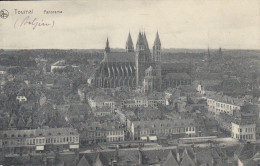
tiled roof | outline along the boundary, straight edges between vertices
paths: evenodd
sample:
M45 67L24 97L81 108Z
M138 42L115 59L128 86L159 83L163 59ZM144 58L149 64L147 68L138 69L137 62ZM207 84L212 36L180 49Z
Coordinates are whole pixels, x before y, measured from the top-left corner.
M214 158L216 159L215 166L227 166L227 162L218 162L220 160L225 159L225 155L220 152L213 147L212 149L208 147L202 148L197 147L195 148L179 148L177 149L171 149L141 150L142 158L142 165L153 165L160 164L163 166L180 166L178 165L185 166L195 166L195 160L197 165L204 166L213 166L212 160L213 160L211 151L217 151L218 154L220 154L219 158ZM139 165L139 154L138 150L118 150L118 154L115 149L115 151L100 152L96 153L96 152L86 154L85 156L89 162L94 163L99 159L98 163L102 163L104 165L109 165L109 162L113 160L118 156L118 164L121 165ZM177 153L179 154L180 164L178 163L177 158ZM194 159L196 155L196 160Z
M212 91L206 91L205 93L207 98L215 100L219 102L221 102L234 105L239 106L243 106L244 104L244 99L240 98L236 98L224 95L223 94Z

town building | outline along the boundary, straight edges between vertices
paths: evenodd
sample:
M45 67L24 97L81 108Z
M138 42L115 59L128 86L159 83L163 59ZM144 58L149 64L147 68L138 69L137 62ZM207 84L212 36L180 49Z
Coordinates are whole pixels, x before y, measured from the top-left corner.
M106 95L96 95L92 97L90 95L88 98L88 102L91 108L100 108L107 107L113 109L116 107L116 102L113 98L113 97Z
M104 107L100 108L92 109L92 113L93 112L95 117L99 117L111 115L112 111L111 110L109 107Z
M2 148L4 154L16 155L23 154L28 154L36 152L45 151L56 151L71 150L75 150L79 148L79 135L77 131L77 130L70 128L48 128L44 129L40 129L22 130L6 130L1 132Z
M66 66L65 60L61 60L59 61L58 61L52 64L51 67L51 72L53 72L57 70L63 70L67 67Z
M121 103L121 107L124 108L130 108L147 107L155 108L158 107L160 105L166 105L168 103L167 96L163 93L158 92L156 93L157 92L146 95L141 94L137 95L132 99L122 100Z
M19 94L16 98L16 100L18 100L20 102L26 102L27 100L26 96L20 95Z
M257 140L256 139L256 124L245 123L241 123L237 122L238 123L233 122L231 123L232 125L232 133L231 137L238 140L253 141Z
M206 91L206 96L204 97L207 101L208 109L209 112L211 112L216 115L220 113L224 113L226 114L233 115L234 111L236 110L240 110L240 107L244 105L244 100L239 98L229 97L219 93L208 91Z
M98 122L92 122L90 123L85 125L82 130L80 137L81 144L86 145L96 143L115 142L125 141L125 132L124 125L118 124L119 123L107 122L102 123Z
M140 121L133 121L132 124L131 129L132 139L135 140L144 140L157 141L158 138L168 136L172 136L176 135L177 136L184 137L189 136L187 137L192 137L196 136L200 132L200 128L193 119L177 119L175 120L160 120Z

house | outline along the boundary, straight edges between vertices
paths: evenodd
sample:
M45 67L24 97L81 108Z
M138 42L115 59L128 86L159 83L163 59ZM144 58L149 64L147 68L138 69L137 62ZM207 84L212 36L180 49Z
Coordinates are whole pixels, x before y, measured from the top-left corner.
M66 68L66 65L65 60L61 60L59 61L58 61L52 64L51 67L51 72L53 72L57 70L61 70Z
M26 102L27 100L28 99L24 96L17 96L16 99L17 100L20 102Z
M90 122L86 124L85 124L83 128L81 133L80 138L82 144L89 144L105 142L113 142L124 141L125 137L125 130L123 125L119 123L115 122L106 122L102 123L98 122Z
M113 100L113 97L106 95L99 95L92 97L88 97L88 102L91 108L97 108L108 107L112 109L114 109L116 105L116 102L114 98Z
M42 129L20 130L8 130L2 131L1 137L3 150L6 154L29 154L33 152L38 152L42 151L55 150L60 151L67 150L71 150L78 149L79 147L79 135L77 131L77 130L70 128L42 128Z
M226 114L233 115L234 110L240 110L240 107L244 105L244 100L240 98L229 97L225 95L218 93L210 91L206 91L204 99L205 97L206 101L207 99L208 111L211 112L216 115L220 113L224 113Z
M253 124L249 122L233 122L231 123L232 125L232 133L231 137L238 140L253 141L257 140L256 139L256 124Z
M132 139L135 140L144 140L157 141L158 138L168 136L181 135L182 137L189 136L187 137L192 137L196 136L199 130L199 128L196 123L193 119L178 119L174 120L159 120L139 121L133 121L132 124L131 129Z
M92 111L94 114L94 116L98 117L110 115L112 113L110 109L111 108L105 107L101 108L97 108L92 110Z

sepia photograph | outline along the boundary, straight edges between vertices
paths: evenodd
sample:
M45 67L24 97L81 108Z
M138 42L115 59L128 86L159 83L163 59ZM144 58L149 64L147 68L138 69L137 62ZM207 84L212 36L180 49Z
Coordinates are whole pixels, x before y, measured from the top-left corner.
M0 1L0 166L260 166L260 0L84 0L28 1Z

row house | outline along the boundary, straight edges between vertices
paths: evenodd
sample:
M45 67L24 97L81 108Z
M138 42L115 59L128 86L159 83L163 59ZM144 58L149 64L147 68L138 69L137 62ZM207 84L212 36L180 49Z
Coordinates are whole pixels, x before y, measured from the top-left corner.
M234 111L236 110L240 110L240 107L243 106L244 102L244 100L236 98L230 97L216 93L207 91L206 94L206 96L204 98L207 100L208 110L209 111L216 115L220 114L218 113L223 113L231 115L233 115Z
M107 107L113 109L116 107L116 102L112 97L108 96L99 95L99 96L92 97L88 97L88 102L91 108L100 108Z
M142 107L146 107L157 108L158 105L167 105L168 103L168 99L165 94L161 94L157 93L158 94L153 94L146 96L137 96L133 99L132 99L121 101L121 107L124 108L131 108Z
M197 136L201 131L200 130L200 126L192 119L177 119L175 120L164 120L144 121L133 121L132 124L131 129L132 139L135 140L145 140L156 141L158 137L170 136L174 136L191 137Z
M5 154L9 154L13 155L18 154L28 154L41 151L53 151L74 150L79 148L79 134L76 129L70 128L48 128L44 129L21 130L9 130L3 131L1 132L2 148Z
M80 137L81 143L84 145L99 143L112 142L117 142L124 141L125 139L125 130L123 126L118 124L112 123L99 123L95 122L91 124L87 124L87 125L82 131Z

